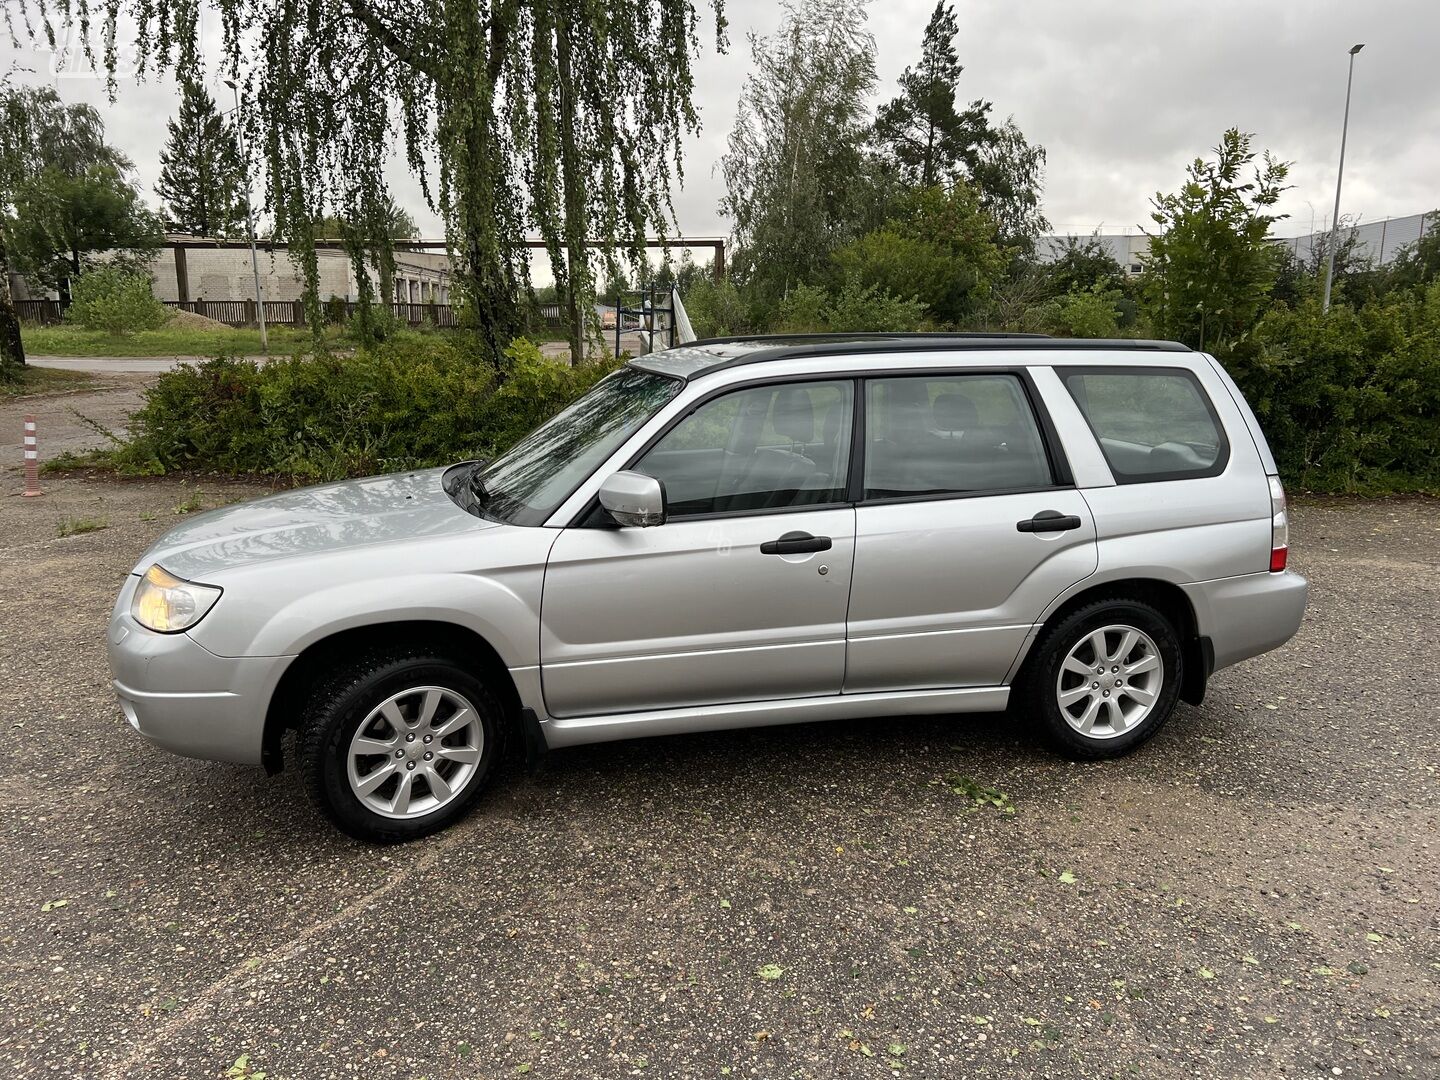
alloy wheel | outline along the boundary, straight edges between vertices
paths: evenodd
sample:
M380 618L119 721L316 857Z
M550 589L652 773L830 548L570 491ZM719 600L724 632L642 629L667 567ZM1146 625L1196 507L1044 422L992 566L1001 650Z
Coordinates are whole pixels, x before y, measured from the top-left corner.
M412 819L431 813L455 799L473 779L483 754L485 737L480 715L470 701L452 689L436 686L419 686L397 692L373 708L356 730L347 752L347 778L352 792L370 811L387 818Z
M1148 634L1134 627L1116 624L1091 631L1072 647L1060 668L1056 683L1057 704L1068 724L1080 734L1093 739L1111 739L1131 731L1149 716L1159 698L1164 678L1164 665L1156 644Z

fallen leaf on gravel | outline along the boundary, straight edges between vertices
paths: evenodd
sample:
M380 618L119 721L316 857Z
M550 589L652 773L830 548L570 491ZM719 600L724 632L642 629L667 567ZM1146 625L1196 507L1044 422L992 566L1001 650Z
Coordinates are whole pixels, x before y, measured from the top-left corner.
M41 908L42 912L50 912L51 910L66 907L70 903L69 899L55 899L57 900L48 901L43 904Z
M1369 931L1365 936L1367 941L1378 943L1384 940L1383 935Z
M1350 973L1358 976L1367 974L1369 970L1368 966L1362 962L1358 961L1352 961L1347 965L1347 969Z
M1060 873L1058 880L1063 884L1073 884L1077 880L1074 874L1071 871L1067 870Z
M1249 965L1258 965L1259 963L1258 959L1250 955L1246 955L1241 958L1243 963Z
M759 968L756 973L761 979L769 981L779 980L783 973L783 968L774 964L768 964Z
M1279 1022L1277 1017L1267 1015L1263 1018L1265 1023L1269 1024L1273 1024Z
M906 1053L907 1049L906 1044L896 1043L891 1043L887 1049L889 1054L894 1057L901 1057Z
M732 905L728 899L720 899L719 904L720 908L725 909L731 909Z
M1198 972L1200 978L1208 980L1215 978L1215 973L1210 969L1205 967L1201 967Z

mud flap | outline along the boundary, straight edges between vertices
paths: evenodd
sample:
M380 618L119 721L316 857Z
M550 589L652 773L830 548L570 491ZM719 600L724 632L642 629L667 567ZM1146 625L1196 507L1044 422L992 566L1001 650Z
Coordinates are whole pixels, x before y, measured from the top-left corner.
M523 736L524 765L528 775L537 774L548 752L548 746L536 712L531 708L526 707L521 709L521 725Z
M1203 702L1206 692L1208 680L1214 669L1214 644L1208 636L1198 636L1185 644L1185 668L1180 693L1181 699L1194 706L1198 706Z

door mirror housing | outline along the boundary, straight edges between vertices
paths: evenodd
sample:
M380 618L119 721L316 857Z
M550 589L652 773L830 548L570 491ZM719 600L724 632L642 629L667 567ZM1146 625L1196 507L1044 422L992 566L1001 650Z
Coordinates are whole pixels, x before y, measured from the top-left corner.
M603 481L598 494L600 504L619 525L626 527L649 527L664 524L666 519L665 493L663 484L656 478L640 472L626 470L614 473Z

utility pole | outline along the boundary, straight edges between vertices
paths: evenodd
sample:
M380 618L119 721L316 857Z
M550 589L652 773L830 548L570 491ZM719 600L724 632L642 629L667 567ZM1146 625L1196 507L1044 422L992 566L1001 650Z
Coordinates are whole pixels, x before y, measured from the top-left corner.
M1337 176L1337 185L1332 230L1329 240L1329 247L1322 305L1322 312L1329 312L1336 251L1339 243L1338 224L1340 213L1340 200L1346 142L1348 131L1348 121L1355 56L1365 45L1361 43L1351 47L1349 51L1349 65L1342 132L1342 138Z
M240 153L245 169L245 206L248 238L252 262L252 273L262 351L268 356L268 339L264 307L258 264L248 158L245 147L243 125L236 81L225 80L226 85L231 88L234 95L235 127Z

